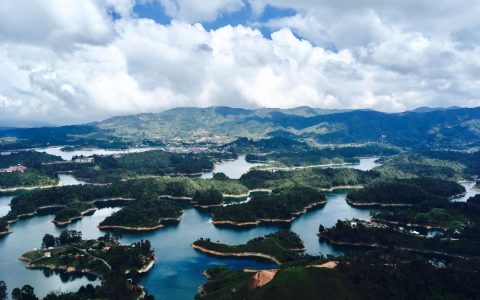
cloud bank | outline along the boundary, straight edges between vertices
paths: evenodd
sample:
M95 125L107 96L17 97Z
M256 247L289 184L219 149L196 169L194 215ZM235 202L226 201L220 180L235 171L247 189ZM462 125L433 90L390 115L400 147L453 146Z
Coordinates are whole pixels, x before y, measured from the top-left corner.
M0 119L33 119L63 124L91 121L115 115L158 111L177 106L199 106L226 105L238 107L292 107L304 105L325 108L369 108L393 112L424 106L480 106L480 35L476 29L480 27L480 5L474 1L373 1L326 1L310 0L296 1L276 0L216 0L206 5L204 1L186 0L3 0L0 5ZM155 2L171 20L169 24L160 24L135 13L135 5L147 5ZM246 10L251 11L243 25L229 25L206 30L204 24ZM288 16L271 16L266 20L260 17L268 7L287 8L296 12Z

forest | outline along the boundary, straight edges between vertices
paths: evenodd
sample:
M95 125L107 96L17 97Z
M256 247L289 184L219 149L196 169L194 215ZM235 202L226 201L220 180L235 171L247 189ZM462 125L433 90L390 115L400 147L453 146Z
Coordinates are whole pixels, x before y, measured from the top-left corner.
M423 203L428 203L434 206L437 203L447 202L450 197L460 195L465 192L465 188L461 185L453 181L431 178L422 177L420 178L396 179L387 179L374 181L365 186L365 188L350 192L347 196L347 201L353 205L369 205L373 204L382 205L419 205Z
M263 220L275 220L289 222L298 213L304 211L306 207L325 204L325 194L312 187L297 185L275 189L269 194L256 194L250 201L245 204L214 208L212 212L212 218L215 224L220 224L223 222L231 222L235 224L239 224L249 222L257 222Z

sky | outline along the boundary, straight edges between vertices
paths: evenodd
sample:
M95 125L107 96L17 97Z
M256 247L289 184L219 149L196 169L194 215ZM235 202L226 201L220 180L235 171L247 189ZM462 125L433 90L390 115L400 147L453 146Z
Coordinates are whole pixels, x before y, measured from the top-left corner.
M120 115L160 111L179 106L228 106L249 108L266 107L286 108L306 105L321 108L367 108L390 112L399 112L422 106L480 106L480 2L476 0L334 0L81 0L0 0L0 120L31 120L62 124L82 123Z

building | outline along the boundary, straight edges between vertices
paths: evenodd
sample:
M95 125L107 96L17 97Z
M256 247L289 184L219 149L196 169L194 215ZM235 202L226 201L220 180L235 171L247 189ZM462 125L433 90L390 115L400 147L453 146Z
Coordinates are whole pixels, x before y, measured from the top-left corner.
M16 165L18 166L11 166L7 168L3 169L0 169L0 172L5 173L24 173L27 169L28 168L20 164Z

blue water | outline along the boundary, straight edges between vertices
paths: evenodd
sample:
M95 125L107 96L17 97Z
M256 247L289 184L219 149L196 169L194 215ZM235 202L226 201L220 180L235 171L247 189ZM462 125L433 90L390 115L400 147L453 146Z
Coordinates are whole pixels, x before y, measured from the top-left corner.
M300 235L305 244L308 253L313 255L324 254L338 255L343 253L326 243L320 243L316 235L320 223L329 228L339 219L347 219L351 218L368 219L370 214L369 210L356 209L348 205L345 200L347 189L327 194L327 202L325 206L314 209L299 217L291 224L271 224L245 228L219 227L212 225L208 211L187 207L180 223L171 225L149 233L131 233L123 235L122 242L129 243L143 239L149 239L155 251L158 261L154 268L139 282L158 299L192 299L197 292L197 288L206 282L201 272L213 265L224 265L233 269L254 268L262 269L275 267L271 262L248 259L220 258L205 255L192 249L190 243L201 237L230 244L241 244L250 239L283 229L290 229ZM11 226L12 233L0 239L0 279L5 281L10 291L14 288L29 284L34 287L37 295L43 296L51 290L75 291L82 285L89 283L99 284L98 280L84 276L78 277L67 276L36 270L25 269L25 263L17 260L21 254L40 246L42 237L46 233L57 235L62 231L52 223L53 215L45 215L19 221ZM82 231L85 239L97 238L105 233L95 227L104 219L119 208L103 208L66 228ZM0 197L0 214L8 212L8 203L12 197ZM74 184L79 183L67 179Z

